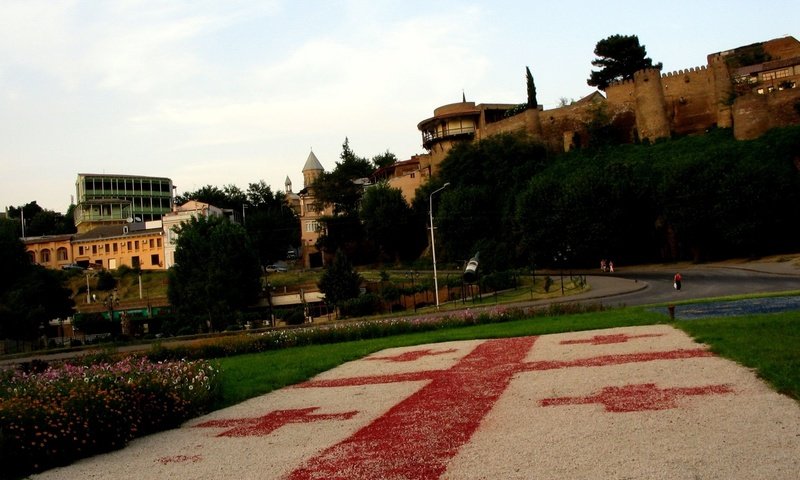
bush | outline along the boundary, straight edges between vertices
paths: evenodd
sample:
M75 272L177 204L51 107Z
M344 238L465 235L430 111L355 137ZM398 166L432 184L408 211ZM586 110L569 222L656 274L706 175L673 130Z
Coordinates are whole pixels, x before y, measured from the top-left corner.
M301 307L294 309L285 316L284 320L287 325L300 325L305 323L305 316L304 309Z
M368 293L355 298L344 301L340 308L343 316L348 317L356 317L372 315L380 311L381 302L381 298L374 294Z
M106 270L100 270L97 275L97 283L96 288L97 290L106 291L111 290L116 287L116 280L110 272Z

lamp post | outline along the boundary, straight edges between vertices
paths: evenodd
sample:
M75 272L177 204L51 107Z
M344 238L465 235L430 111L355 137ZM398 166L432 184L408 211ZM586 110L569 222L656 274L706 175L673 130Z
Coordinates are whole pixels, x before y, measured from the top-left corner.
M436 309L439 310L439 298L438 285L435 250L435 239L433 217L433 207L432 200L434 195L447 187L451 183L447 182L441 187L430 194L429 201L429 214L430 218L431 240L431 245L433 268L434 282Z

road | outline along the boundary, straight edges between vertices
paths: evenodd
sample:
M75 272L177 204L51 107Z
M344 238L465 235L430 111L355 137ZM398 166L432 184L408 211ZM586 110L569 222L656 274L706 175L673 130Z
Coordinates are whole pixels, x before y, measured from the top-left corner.
M674 290L672 279L676 269L652 269L624 271L613 274L636 282L646 284L645 288L634 292L608 296L602 303L611 304L638 305L671 302L743 294L777 292L800 290L800 270L768 264L755 264L746 266L726 266L722 265L692 266L680 270L683 280L682 290L678 291Z

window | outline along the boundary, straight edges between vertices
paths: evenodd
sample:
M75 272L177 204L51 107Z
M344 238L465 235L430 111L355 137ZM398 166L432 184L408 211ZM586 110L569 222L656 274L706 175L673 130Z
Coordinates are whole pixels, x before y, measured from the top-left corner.
M105 247L105 253L110 253L110 244L106 243L104 247Z
M113 245L113 252L116 253L118 252L118 244L115 242Z
M138 251L140 247L139 242L139 240L135 240L137 241L134 241L134 246L135 250L137 250Z
M306 232L316 232L320 230L320 227L319 222L315 221L310 221L306 223Z
M135 256L131 257L132 268L140 268L140 260L138 256Z
M162 246L162 242L161 238L157 238L156 240L156 244L157 248L161 248Z
M57 250L57 260L60 261L64 261L68 260L68 252L66 248L64 247L59 247Z
M43 249L40 253L40 259L41 263L49 263L51 260L51 254L49 249Z
M97 254L97 245L92 245L92 254Z
M151 256L151 265L156 266L160 265L160 259L158 254L154 254L152 255Z
M150 248L154 248L154 239L149 239L149 246Z
M78 255L83 255L84 253L84 246L78 246Z
M128 251L132 250L132 243L131 241L127 241L127 249Z

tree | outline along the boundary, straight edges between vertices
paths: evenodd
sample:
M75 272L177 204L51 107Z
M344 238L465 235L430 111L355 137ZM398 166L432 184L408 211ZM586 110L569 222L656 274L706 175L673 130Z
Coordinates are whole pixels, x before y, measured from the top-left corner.
M387 150L387 151L381 154L377 155L372 158L372 162L376 169L387 167L392 165L398 161L397 156Z
M591 62L594 67L602 67L599 71L592 71L590 77L587 81L588 85L597 87L601 90L605 90L610 84L616 81L632 79L635 72L647 68L662 69L662 63L655 64L647 55L645 46L640 44L637 35L616 35L598 41L593 53L599 57Z
M292 209L286 204L286 198L282 192L274 194L262 179L259 183L250 183L247 193L247 214L245 227L257 252L262 265L267 265L277 260L285 258L288 247L299 245L300 227Z
M30 264L24 246L18 237L15 222L3 219L0 223L0 262L3 266L3 275L0 275L0 338L11 338L23 340L34 340L40 333L41 327L54 318L65 318L72 314L73 304L70 291L61 285L61 272Z
M408 258L410 252L419 253L415 248L419 242L415 242L413 232L417 230L423 232L422 224L419 229L411 228L413 212L403 197L401 191L390 187L384 183L380 183L365 192L361 205L360 216L368 240L374 243L380 252L380 259L386 261L396 261L403 257Z
M221 330L236 322L238 314L246 307L256 303L261 289L261 271L256 254L243 227L224 218L214 217L193 219L179 227L175 256L176 265L169 271L168 297L176 312L177 320L176 329L184 328L192 330Z
M326 266L318 284L319 289L325 296L325 300L327 304L340 307L343 302L350 299L357 298L360 293L360 285L362 281L362 277L354 270L352 265L345 254L340 250L336 254L332 263Z
M536 96L536 89L533 78L529 68L526 65L526 75L527 97L527 109L538 109L538 104Z
M336 166L332 172L324 172L314 181L314 193L318 203L322 205L333 205L333 214L357 215L359 201L363 193L363 187L354 180L369 177L373 170L373 166L369 161L361 157L356 156L350 148L347 137L342 147L341 162L337 162Z
M39 337L50 320L58 318L66 318L72 314L74 303L71 298L71 291L63 286L61 272L52 270L36 265L31 265L25 274L13 286L0 296L0 338L10 338L31 341Z

